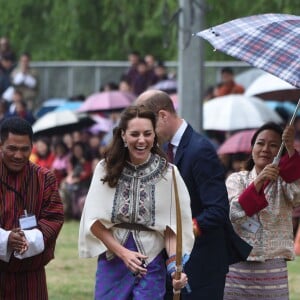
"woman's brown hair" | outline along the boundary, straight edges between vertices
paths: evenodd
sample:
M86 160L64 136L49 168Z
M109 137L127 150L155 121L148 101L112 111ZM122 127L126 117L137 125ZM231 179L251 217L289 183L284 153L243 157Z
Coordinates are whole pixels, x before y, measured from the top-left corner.
M113 138L111 142L107 148L105 152L104 157L106 165L106 174L102 180L105 184L106 181L110 187L115 187L117 184L126 161L129 157L128 148L125 147L122 137L122 132L125 132L127 130L129 121L135 118L142 118L149 119L151 122L155 132L156 126L156 114L142 106L131 106L127 108L122 112L119 124L119 126L115 128L113 134ZM159 148L157 141L157 136L155 133L154 143L151 152L155 154L158 154L166 159L165 153Z

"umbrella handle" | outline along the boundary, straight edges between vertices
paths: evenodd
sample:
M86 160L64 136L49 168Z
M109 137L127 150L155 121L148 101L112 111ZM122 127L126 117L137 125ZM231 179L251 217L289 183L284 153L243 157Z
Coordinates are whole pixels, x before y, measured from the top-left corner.
M272 163L277 166L279 165L281 155L284 148L284 143L282 142L278 152L276 156L274 158ZM296 107L292 117L289 123L289 125L292 125L294 121L298 110L300 106L300 99L299 99ZM271 186L270 182L266 187L265 189L265 193L266 195L269 191L271 187Z
M273 161L273 164L277 166L279 165L280 158L283 150L284 148L284 143L282 142L278 152L276 156ZM296 107L292 117L289 123L289 125L292 125L293 124L295 119L300 106L300 99L299 99Z

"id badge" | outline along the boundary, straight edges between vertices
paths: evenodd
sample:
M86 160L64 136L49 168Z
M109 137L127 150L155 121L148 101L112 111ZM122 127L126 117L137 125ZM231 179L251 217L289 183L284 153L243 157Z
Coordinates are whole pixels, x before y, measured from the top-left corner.
M255 234L258 230L260 227L261 226L259 222L252 218L248 217L246 221L241 225L243 229L245 229L247 231Z
M25 213L25 214L20 217L19 220L20 228L23 230L27 229L31 229L37 226L36 216L33 214L27 214L26 210Z

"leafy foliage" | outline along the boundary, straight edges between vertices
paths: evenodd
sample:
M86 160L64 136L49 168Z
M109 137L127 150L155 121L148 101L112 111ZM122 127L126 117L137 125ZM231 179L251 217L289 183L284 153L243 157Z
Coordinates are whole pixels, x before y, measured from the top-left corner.
M85 1L79 0L21 0L0 0L0 35L5 35L9 37L14 48L19 53L26 51L31 52L34 60L124 60L130 51L137 50L144 54L151 53L163 60L176 60L177 54L178 14L174 14L179 11L179 0L165 0L161 1L153 0L89 0ZM236 18L255 14L271 12L296 14L300 14L299 0L271 0L249 1L231 0L229 4L227 0L190 0L191 5L199 5L204 4L206 27L221 23ZM230 59L221 53L213 53L208 47L206 59Z

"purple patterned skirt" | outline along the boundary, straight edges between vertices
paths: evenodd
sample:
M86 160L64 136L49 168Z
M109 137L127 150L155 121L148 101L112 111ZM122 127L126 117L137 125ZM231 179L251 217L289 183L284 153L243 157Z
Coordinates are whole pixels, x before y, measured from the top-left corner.
M147 267L147 274L140 279L134 276L125 265L120 258L116 257L108 261L105 256L105 253L99 256L96 274L95 295L95 300L127 300L131 299L146 300L158 300L163 299L165 292L165 287L166 271L164 258L161 252ZM137 248L131 233L124 247L133 251L137 251Z

